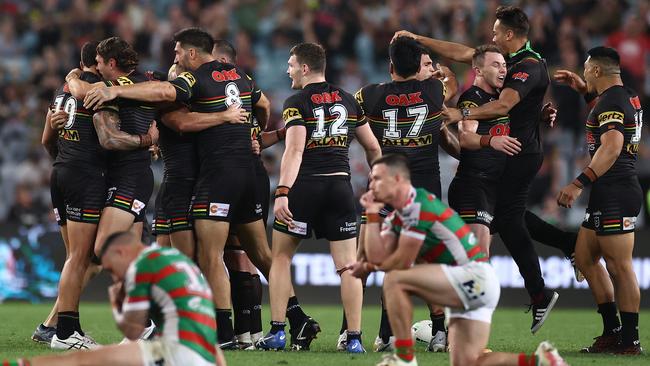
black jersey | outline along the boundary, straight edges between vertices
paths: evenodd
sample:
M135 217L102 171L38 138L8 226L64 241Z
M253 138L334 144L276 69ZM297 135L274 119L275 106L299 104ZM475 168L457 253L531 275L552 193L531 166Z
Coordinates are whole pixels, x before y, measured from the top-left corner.
M409 161L411 172L415 174L425 174L439 176L438 148L442 120L441 113L446 91L444 84L439 79L430 79L422 81L413 79L411 80L369 85L358 91L355 96L365 113L371 128L381 147L382 154L395 153L404 154Z
M55 94L53 105L54 111L63 110L68 113L68 121L58 133L57 145L58 147L58 154L55 160L54 164L76 164L80 163L103 168L105 164L105 152L100 146L93 122L93 111L83 108L83 101L79 101L74 97L70 93L66 82ZM101 81L100 77L95 74L89 72L85 72L81 75L80 79L92 84Z
M632 176L636 175L635 165L639 148L643 117L640 100L635 91L623 86L612 86L603 92L599 97L596 104L591 111L586 121L586 136L589 152L592 158L601 145L600 137L609 130L616 130L623 134L624 138L622 150L616 161L610 168L598 181Z
M491 148L482 148L478 150L470 150L461 148L460 161L457 171L457 176L476 176L491 180L497 180L501 177L505 164L507 155ZM457 103L458 108L474 108L500 98L498 94L491 94L476 86L472 86L461 95ZM479 120L478 127L476 133L480 135L500 136L505 135L509 135L510 127L509 116L485 120Z
M212 61L203 64L194 71L181 73L172 83L176 87L177 93L177 101L188 103L193 112L223 112L232 104L238 104L248 112L252 113L252 105L256 104L260 96L251 78L235 65ZM251 148L251 125L250 121L242 124L224 124L206 129L197 133L197 147L201 163L207 159L212 159L221 166L246 166L252 163Z
M507 73L503 88L511 88L519 94L520 100L509 112L511 124L510 135L518 139L522 145L522 149L519 155L541 153L542 149L540 139L539 124L541 120L544 96L550 83L547 67L544 59L537 53L530 48L530 44L528 41L523 48L507 57Z
M196 179L198 174L198 158L196 154L195 141L195 133L177 133L162 123L158 124L159 134L159 146L161 151L164 164L164 176L168 179Z
M132 99L118 98L111 102L103 105L98 110L106 110L118 113L120 121L120 130L131 135L138 135L147 134L149 128L151 124L157 117L157 110L153 104ZM125 164L138 163L148 164L151 160L150 154L147 146L133 150L125 151L118 151L114 150L108 152L108 161L109 167L120 167ZM128 75L120 77L115 80L104 81L108 86L127 85L148 81L151 79L144 74L137 71L133 71Z
M362 110L352 95L337 87L325 82L307 84L302 90L288 98L284 104L282 116L287 129L297 125L306 127L306 138L299 176L345 172L350 173L349 159L348 154L350 144L355 135L355 128L366 123Z

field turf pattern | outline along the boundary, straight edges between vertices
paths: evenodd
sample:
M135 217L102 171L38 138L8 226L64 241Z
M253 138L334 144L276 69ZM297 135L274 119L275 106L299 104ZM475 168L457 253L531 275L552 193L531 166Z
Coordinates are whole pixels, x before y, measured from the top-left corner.
M642 357L579 354L578 350L583 346L591 344L592 340L601 330L600 316L592 309L554 309L547 322L535 336L530 333L531 314L524 314L524 308L498 309L494 316L491 337L488 347L495 351L532 353L540 341L550 339L558 348L562 356L572 365L650 365L650 355L647 351ZM304 309L321 323L322 331L313 343L310 352L227 351L226 356L229 366L286 365L315 365L322 366L373 365L382 357L371 351L373 342L377 333L380 310L375 306L364 307L363 320L363 342L369 353L355 356L336 352L335 347L340 325L341 308L329 306L304 305ZM31 333L49 312L51 304L32 305L21 303L0 304L0 318L2 322L0 329L0 359L51 353L48 347L30 340ZM84 329L100 343L105 344L119 342L121 338L113 322L108 304L84 303L81 307L82 324ZM448 365L448 354L424 353L425 345L417 344L417 356L419 365ZM650 347L650 311L642 310L640 318L641 344L646 347ZM415 319L428 319L428 309L416 308ZM269 314L267 305L264 309L265 332L268 327Z

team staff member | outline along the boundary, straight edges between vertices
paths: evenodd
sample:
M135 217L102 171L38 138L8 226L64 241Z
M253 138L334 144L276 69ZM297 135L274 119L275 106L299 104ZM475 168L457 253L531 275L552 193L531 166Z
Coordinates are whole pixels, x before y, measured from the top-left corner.
M153 248L144 246L134 235L127 232L119 232L111 235L103 245L100 254L102 265L111 275L116 283L109 288L109 297L118 329L129 339L136 340L142 332L149 317L154 318L163 331L152 341L127 342L117 345L104 346L88 352L72 352L61 355L37 357L31 360L23 359L0 362L1 365L20 366L71 366L94 365L149 366L159 365L182 366L226 366L225 361L219 349L214 343L216 329L211 290L193 262L174 248Z
M545 93L550 82L545 62L540 55L531 48L528 40L529 24L526 14L519 8L511 6L500 6L496 12L496 19L493 29L493 40L500 49L508 55L506 60L508 69L503 89L498 99L474 108L448 109L446 116L451 122L469 119L479 120L510 116L510 135L521 143L521 150L518 154L507 158L503 176L498 185L494 226L517 264L531 299L532 316L531 333L537 332L544 323L559 297L558 293L546 288L537 255L524 220L527 199L530 185L542 163L543 157L539 133L539 123L542 119L542 106ZM412 36L434 52L459 62L470 63L475 50L464 45L427 38L400 31L395 36L406 35Z
M367 261L361 261L349 266L355 276L363 277L376 270L385 271L383 290L390 321L396 337L394 354L385 356L377 366L417 366L414 351L414 341L411 335L412 309L411 294L420 297L428 303L451 307L449 327L450 364L455 366L502 365L520 366L529 365L566 366L556 349L547 342L542 342L534 354L483 353L489 338L491 318L499 299L500 287L496 273L488 261L488 257L477 244L475 236L461 218L432 193L412 186L407 160L404 156L388 154L372 163L370 190L362 196L361 202L366 210L368 218L365 241ZM386 203L395 209L386 219L382 219L379 213Z
M638 326L640 291L632 262L635 223L641 207L643 196L635 169L642 127L643 113L638 95L632 90L624 86L620 76L620 58L616 50L605 47L595 47L588 51L588 57L584 65L584 81L571 71L561 70L556 73L556 79L565 82L581 93L598 94L598 99L586 120L587 144L592 161L575 180L560 191L557 199L559 205L570 208L585 188L591 186L585 219L579 231L576 246L576 258L578 266L588 281L603 321L603 332L592 345L581 350L590 353L612 352L619 354L640 355L643 351L639 341ZM606 261L607 270L600 263L601 257ZM615 298L618 302L620 321L617 316L617 306Z
M301 90L286 100L283 109L283 119L287 128L286 145L282 160L279 183L275 196L273 242L273 259L269 281L272 319L270 332L258 342L258 347L266 349L283 349L285 345L285 323L286 309L291 289L290 265L301 239L311 237L312 231L319 238L326 238L330 243L330 249L334 263L341 278L341 297L348 322L347 351L353 353L364 352L360 337L361 326L362 282L345 271L345 266L355 260L357 225L353 191L350 182L349 145L353 137L357 138L365 150L369 161L379 156L381 152L378 144L365 120L362 110L352 95L328 83L325 79L325 51L319 44L303 43L293 47L290 52L287 72L292 81L292 89ZM294 348L308 349L311 341L320 330L315 322L305 327L305 332L291 334Z

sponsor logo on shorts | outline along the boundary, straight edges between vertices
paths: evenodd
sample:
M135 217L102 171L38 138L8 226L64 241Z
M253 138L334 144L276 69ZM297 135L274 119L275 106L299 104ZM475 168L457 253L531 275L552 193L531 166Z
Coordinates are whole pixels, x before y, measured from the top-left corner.
M258 216L259 215L263 213L262 205L258 203L259 204L256 204L255 212Z
M625 231L634 230L635 228L636 221L637 217L623 217L623 230Z
M136 199L134 199L131 209L134 213L139 214L140 214L141 210L146 206L143 202Z
M354 222L345 222L345 226L342 226L339 228L340 232L349 232L356 233L357 228L357 224L356 221Z
M307 223L303 222L295 221L295 220L291 223L293 223L293 227L289 226L287 231L301 235L306 235L307 233Z
M109 187L107 191L107 198L106 200L108 201L112 199L114 193L117 189L117 187Z
M477 211L476 215L477 219L481 219L487 223L489 224L491 223L493 219L493 215L486 211Z
M66 215L69 219L76 220L81 220L82 215L82 211L80 208L72 207L68 205L66 205Z
M54 208L53 210L55 218L58 221L62 220L61 219L60 215L57 208Z
M223 217L227 217L229 213L229 210L230 204L222 203L210 203L209 208L209 213L208 211L209 216Z

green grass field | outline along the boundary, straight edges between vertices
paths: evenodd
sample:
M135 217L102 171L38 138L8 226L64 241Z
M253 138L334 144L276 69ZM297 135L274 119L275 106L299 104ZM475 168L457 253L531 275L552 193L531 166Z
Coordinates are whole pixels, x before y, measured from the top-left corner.
M583 346L588 345L601 330L600 316L593 310L554 310L544 327L534 337L529 331L531 316L524 313L523 309L500 309L495 313L489 348L496 351L532 353L540 341L549 339L556 345L565 359L572 365L650 365L650 354L639 357L581 355L577 351ZM340 309L333 306L315 306L305 305L305 310L319 321L323 329L318 339L312 342L312 352L284 352L232 351L225 354L230 366L285 365L316 365L320 366L373 365L380 359L380 355L372 352L359 356L352 356L334 351L340 325ZM49 312L50 304L35 305L12 303L0 305L0 317L3 321L0 333L0 359L51 353L48 347L32 342L29 338L33 330ZM114 324L107 304L85 304L81 306L82 325L100 344L119 342L121 338ZM377 306L365 307L363 317L364 344L369 351L378 329L379 310ZM420 365L448 365L448 355L424 353L425 345L418 345L417 359ZM650 347L650 312L644 311L640 317L641 343ZM415 315L418 320L428 318L427 308L418 308ZM269 312L264 313L266 324Z

